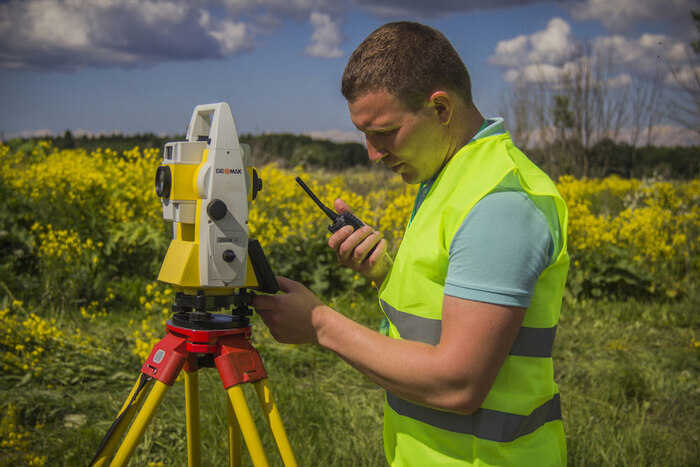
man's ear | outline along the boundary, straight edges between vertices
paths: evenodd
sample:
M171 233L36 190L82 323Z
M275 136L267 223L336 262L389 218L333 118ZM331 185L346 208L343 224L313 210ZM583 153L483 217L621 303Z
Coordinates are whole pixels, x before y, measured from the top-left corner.
M452 98L446 91L436 91L429 97L429 105L442 124L445 125L449 123L454 109L453 106Z

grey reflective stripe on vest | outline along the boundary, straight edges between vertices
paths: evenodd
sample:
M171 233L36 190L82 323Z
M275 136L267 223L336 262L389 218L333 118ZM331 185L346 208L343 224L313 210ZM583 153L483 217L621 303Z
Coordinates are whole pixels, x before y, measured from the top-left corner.
M417 341L433 345L438 345L441 335L441 320L436 320L422 317L399 311L383 300L380 300L381 306L391 323L395 325L403 339Z
M552 354L552 350L554 342L556 330L556 326L549 328L534 328L521 326L515 341L508 355L515 356L535 357L544 358L550 358Z
M387 402L392 409L399 414L445 430L463 434L472 435L480 439L501 442L509 442L533 432L546 423L561 419L561 407L559 394L555 394L552 398L534 410L528 415L521 415L481 408L469 415L463 415L429 408L406 401L390 393L387 393Z
M399 311L381 299L381 306L389 319L396 327L403 339L412 340L434 345L439 344L441 333L441 320L430 319ZM550 358L556 331L556 326L549 328L535 328L522 326L508 355L531 357Z

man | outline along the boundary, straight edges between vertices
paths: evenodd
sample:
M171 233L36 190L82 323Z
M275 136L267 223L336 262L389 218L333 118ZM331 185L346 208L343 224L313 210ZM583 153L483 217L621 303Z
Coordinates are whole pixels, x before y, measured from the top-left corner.
M397 22L379 27L352 53L343 75L342 86L354 125L365 134L370 159L390 168L410 184L421 184L413 213L394 261L389 256L382 236L367 225L356 231L347 226L329 237L329 246L337 252L339 262L375 281L386 320L379 333L363 327L325 305L302 284L279 277L283 295L256 297L253 304L275 338L281 342L317 344L331 350L387 391L384 427L384 445L388 462L393 465L565 465L566 451L558 390L553 378L551 352L568 265L566 249L566 207L551 180L515 148L500 119L485 120L472 101L470 79L464 64L445 36L433 29L416 23ZM342 213L350 209L342 200L336 200L335 209Z

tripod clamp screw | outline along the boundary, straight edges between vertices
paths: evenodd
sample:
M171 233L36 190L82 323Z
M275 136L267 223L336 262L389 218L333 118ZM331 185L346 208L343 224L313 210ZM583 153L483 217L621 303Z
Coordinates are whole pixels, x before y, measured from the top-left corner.
M231 313L235 316L243 317L252 315L254 310L250 307L254 293L249 292L245 289L239 289L241 290L233 294L233 302L234 308Z

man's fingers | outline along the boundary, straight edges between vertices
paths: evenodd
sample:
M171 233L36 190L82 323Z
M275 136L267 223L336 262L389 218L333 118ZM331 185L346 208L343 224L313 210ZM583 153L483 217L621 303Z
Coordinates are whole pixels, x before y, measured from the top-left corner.
M287 278L283 276L276 276L277 281L281 291L287 293L291 292L297 287L299 283L293 280Z
M354 259L351 256L358 246L372 233L372 229L368 226L364 226L359 229L353 232L340 246L338 250L338 254L340 258L345 259Z
M365 237L362 241L353 251L352 257L353 261L357 262L361 262L370 256L370 252L375 253L371 250L382 240L381 233L375 230Z
M257 310L265 310L270 309L270 305L274 302L274 296L256 295L252 299L251 306Z
M384 238L380 238L378 243L374 250L369 257L371 264L375 264L385 253L387 249L388 243Z
M337 252L338 252L340 245L347 240L347 239L354 231L353 226L345 226L339 230L334 233L329 239L328 243L330 248Z
M347 212L353 213L351 212L353 212L351 208L341 199L337 199L335 200L334 201L334 207L337 213L341 214Z
M274 309L279 300L280 296L270 295L261 295L255 294L252 299L251 304L253 308L263 310L269 310ZM276 279L281 291L285 293L289 293L294 289L297 282L282 276L276 276Z

